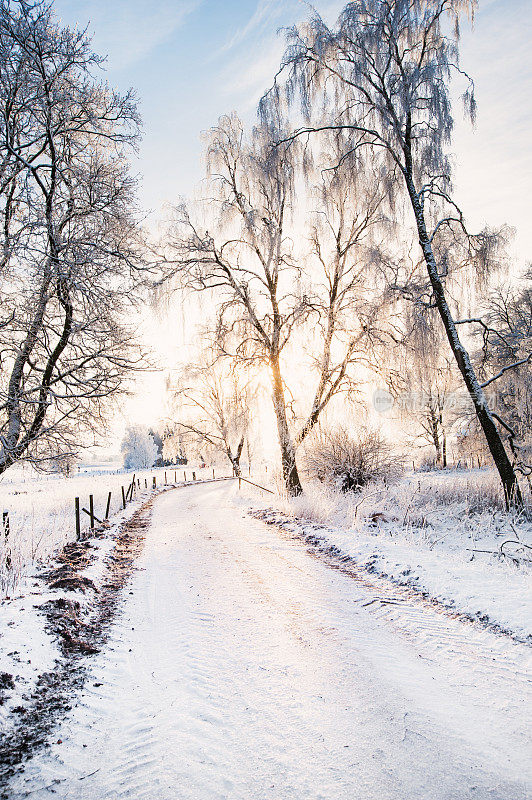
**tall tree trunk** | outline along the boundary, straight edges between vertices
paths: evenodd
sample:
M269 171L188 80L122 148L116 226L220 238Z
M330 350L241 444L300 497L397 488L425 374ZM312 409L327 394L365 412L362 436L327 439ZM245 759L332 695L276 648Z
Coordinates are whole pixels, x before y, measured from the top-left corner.
M244 444L245 438L246 437L242 437L237 447L236 453L234 454L229 446L227 450L227 454L232 464L234 476L237 477L241 477L241 473L240 460Z
M514 469L487 403L486 397L471 363L468 352L461 342L455 322L446 299L444 287L439 275L420 200L414 184L411 155L408 147L405 148L406 164L404 175L416 222L420 245L422 250L433 292L436 306L442 320L449 343L458 367L472 400L477 418L484 433L488 446L502 483L507 507L522 505L522 497Z
M442 455L440 438L439 433L438 418L435 412L432 396L429 397L428 412L429 423L433 444L436 451L436 461L440 466L442 462Z
M302 494L302 487L297 468L294 443L290 434L286 413L286 405L278 355L271 357L271 365L273 380L273 393L272 397L277 424L281 455L283 476L288 495L295 496Z

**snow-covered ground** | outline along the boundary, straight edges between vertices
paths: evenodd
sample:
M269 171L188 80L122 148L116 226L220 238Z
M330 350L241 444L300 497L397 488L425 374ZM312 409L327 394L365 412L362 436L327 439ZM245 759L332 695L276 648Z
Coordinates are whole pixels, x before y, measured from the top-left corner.
M324 548L333 546L370 572L388 576L399 583L411 586L472 617L492 623L522 638L532 636L532 523L509 515L497 507L498 482L490 471L476 471L411 474L395 486L369 487L360 494L344 495L320 485L307 485L305 494L296 500L280 499L257 492L243 483L242 502L256 509L270 509L264 518L307 536L319 539Z
M134 472L84 471L80 474L67 477L58 474L50 475L36 473L32 468L12 467L0 480L0 512L9 512L10 533L7 541L0 525L0 598L17 593L20 583L35 565L42 563L67 542L76 539L74 497L80 497L80 506L89 509L89 494L94 497L94 512L98 518L103 519L109 490L111 494L110 518L122 511L122 486L127 490ZM194 470L198 479L212 476L212 469L200 469L194 466L175 468L154 468L136 471L142 490L152 487L152 477L156 477L158 487L164 485L165 471L168 482L181 481L186 477L190 479ZM82 529L87 530L89 525L89 517L81 511ZM224 474L219 467L216 473ZM6 560L10 567L6 570Z
M527 739L528 713L525 673L529 647L465 623L401 593L383 578L356 579L311 556L301 541L249 517L239 505L235 482L193 487L167 493L156 500L146 544L105 650L92 658L91 676L73 709L53 735L50 750L38 753L7 789L9 800L25 797L88 800L115 798L174 800L403 800L523 800L530 797L532 778Z
M20 514L11 516L19 525L15 530L21 547L17 550L10 550L9 554L14 560L19 557L21 566L16 575L4 583L4 597L0 601L0 735L10 728L14 722L13 709L19 709L18 713L25 713L38 684L39 676L55 669L60 655L60 644L48 625L43 609L50 600L56 602L61 598L75 601L79 607L79 617L90 614L90 607L105 575L105 559L113 548L122 524L131 518L143 505L165 487L163 470L145 472L150 479L146 490L144 483L144 473L139 473L141 487L126 507L112 508L108 526L103 529L98 526L93 537L86 528L83 535L83 542L90 564L79 573L94 584L94 591L70 591L58 588L49 590L40 576L57 565L56 557L61 547L75 539L75 531L71 531L73 514L69 506L72 491L94 493L96 515L99 510L96 500L107 497L109 482L100 483L104 476L96 475L59 480L42 478L29 480L23 475L21 480L11 482L11 500L18 497L20 485L26 487L26 503L34 514L27 513L21 503ZM44 533L40 541L46 543L37 553L24 547L33 541L30 535L36 529ZM198 481L212 478L212 469L195 470ZM183 469L175 475L167 469L168 489L174 484L174 477L184 479ZM48 514L39 521L34 515L37 508L48 508ZM132 476L122 474L114 476L121 486ZM155 474L158 487L153 491L151 478ZM189 481L192 476L192 467L185 476ZM31 519L35 519L35 529L27 523Z
M55 567L54 559L50 558L45 564L29 566L19 580L14 594L0 602L0 732L8 731L13 722L13 709L26 709L36 688L40 675L54 670L60 654L59 642L47 625L47 619L41 608L51 600L56 601L60 598L74 598L81 607L80 614L91 601L92 592L72 592L60 589L47 590L39 575L42 570ZM104 536L86 537L84 541L90 555L91 563L83 572L84 576L93 582L97 592L104 572L104 559L113 547L115 537L122 523L131 517L152 494L149 490L142 493L124 509L114 514ZM2 676L12 676L12 685L2 686Z

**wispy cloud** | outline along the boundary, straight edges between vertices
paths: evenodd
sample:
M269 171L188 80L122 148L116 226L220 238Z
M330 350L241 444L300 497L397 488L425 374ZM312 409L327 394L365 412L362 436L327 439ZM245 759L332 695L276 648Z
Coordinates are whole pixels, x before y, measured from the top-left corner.
M223 79L223 93L229 95L242 108L247 110L257 103L263 93L270 86L277 71L285 48L284 38L278 29L284 26L291 26L309 16L314 8L322 15L327 23L334 22L346 0L316 0L312 3L302 0L259 0L253 13L245 25L239 27L228 41L217 52L215 56L226 60L222 70Z
M91 0L83 5L81 12L79 0L57 0L55 6L58 14L64 22L72 25L77 23L79 27L89 26L89 32L93 37L95 48L100 54L109 56L109 67L114 70L123 70L145 58L172 35L190 13L200 6L203 0L166 0L151 4L143 0Z
M277 0L259 0L254 12L246 24L237 29L228 41L220 48L216 54L218 56L222 55L232 50L266 25L270 25L272 19L280 15L282 4Z
M261 55L249 61L239 58L229 64L225 71L225 78L223 86L224 93L240 101L246 109L256 104L262 95L269 87L278 68L284 48L284 44L281 39L272 39L261 48Z

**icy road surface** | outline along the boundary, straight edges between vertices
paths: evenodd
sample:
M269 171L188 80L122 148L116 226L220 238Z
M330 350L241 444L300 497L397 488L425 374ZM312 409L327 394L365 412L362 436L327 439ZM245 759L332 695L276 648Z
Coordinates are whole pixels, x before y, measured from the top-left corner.
M519 800L531 797L531 768L526 734L530 707L525 674L527 648L449 618L421 604L381 605L378 590L341 573L306 552L303 544L248 517L230 501L235 485L215 484L168 492L156 501L146 545L106 651L93 659L93 673L71 714L56 732L59 742L33 759L12 783L9 797L156 800L371 800Z

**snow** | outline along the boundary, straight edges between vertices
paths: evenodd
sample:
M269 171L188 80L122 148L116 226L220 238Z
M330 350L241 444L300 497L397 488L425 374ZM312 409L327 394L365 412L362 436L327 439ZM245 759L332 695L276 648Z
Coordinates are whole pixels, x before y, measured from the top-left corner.
M525 670L530 649L507 638L462 622L421 603L393 600L393 586L381 579L356 580L311 556L301 541L246 515L235 483L191 487L162 495L155 501L151 529L105 651L93 658L91 676L75 707L54 734L50 750L40 752L11 783L8 797L99 799L108 798L206 800L302 800L464 800L526 800L532 787L532 771L528 754Z
M90 493L94 498L95 515L102 520L105 513L108 491L112 492L110 515L117 521L122 510L122 485L127 490L133 476L133 471L111 474L107 472L87 473L70 476L38 474L31 468L12 467L0 480L0 510L9 512L10 530L8 543L0 529L0 598L14 594L18 589L19 585L35 566L43 563L66 543L75 539L74 497L80 497L80 506L88 509ZM177 474L178 481L183 480L185 473L190 480L194 468L198 479L212 477L212 470L186 466L182 467L155 468L135 472L141 483L141 491L145 491L145 481L149 489L152 485L152 477L156 477L157 487L164 485L165 471L169 484ZM82 511L82 530L88 531L89 517ZM12 569L5 570L6 556L8 549L12 560Z
M414 588L469 616L487 621L521 638L532 637L532 576L531 549L523 548L523 544L532 545L532 524L522 519L516 519L491 506L496 489L496 479L490 472L476 471L466 473L449 471L441 474L408 475L398 486L369 487L360 495L343 495L319 485L308 485L302 498L273 500L271 495L261 497L248 487L242 491L242 503L257 509L272 509L267 518L299 533L319 538L323 547L333 546L371 573L377 573ZM505 548L507 553L520 556L519 564L491 553L498 553L501 543L509 540L519 542Z
M0 602L0 672L13 676L15 685L13 690L9 689L0 703L0 730L5 729L13 722L12 708L25 707L41 674L53 670L60 655L56 640L45 628L46 618L40 607L50 600L61 598L73 598L83 607L89 607L91 600L90 593L71 592L60 590L48 590L39 576L42 570L56 565L52 552L47 559L41 558L24 564L24 570L18 573L14 590ZM103 536L90 536L85 531L84 540L88 545L92 561L80 574L89 579L99 588L105 575L105 559L115 545L115 538L123 522L131 518L144 502L156 493L151 489L141 489L136 498L111 516L110 525ZM78 491L81 485L98 496L97 491L104 497L104 491L99 483L102 476L93 476L82 479L67 479L47 482L46 477L35 480L34 475L32 481L23 481L23 485L34 490L30 495L42 507L41 492L48 486L52 485L55 491L46 493L52 515L60 517L60 505L75 487ZM208 480L212 475L212 470L197 470L197 479ZM159 487L164 485L164 469L159 473L152 471L149 475L156 474ZM74 537L65 535L64 540L54 539L58 547ZM42 524L49 524L50 518L45 517ZM122 483L129 476L121 476ZM13 486L20 486L20 482L13 482ZM15 488L13 496L18 495Z
M0 706L0 729L5 730L13 723L12 708L25 707L35 688L39 677L44 672L53 671L60 654L56 639L46 630L46 619L41 607L51 599L74 597L82 607L90 602L90 598L82 593L57 590L48 591L38 577L43 565L36 565L18 582L16 594L0 602L0 672L13 676L15 685L13 690L6 691L4 701ZM91 579L98 589L105 572L104 561L114 544L114 538L122 522L131 517L152 492L147 492L145 496L131 502L127 508L114 516L105 538L86 537L93 561L81 574ZM47 568L55 566L53 559L47 562Z
M50 598L39 593L37 605L33 591L17 597L9 603L0 605L0 673L6 673L13 676L16 688L7 692L5 701L0 706L0 729L4 730L10 725L12 709L23 706L25 696L29 696L34 689L39 675L43 672L51 671L59 654L56 643L44 629L44 617L39 613L38 606Z

